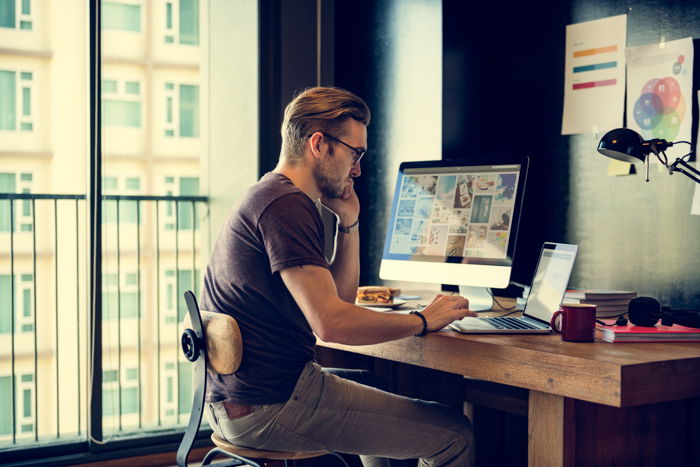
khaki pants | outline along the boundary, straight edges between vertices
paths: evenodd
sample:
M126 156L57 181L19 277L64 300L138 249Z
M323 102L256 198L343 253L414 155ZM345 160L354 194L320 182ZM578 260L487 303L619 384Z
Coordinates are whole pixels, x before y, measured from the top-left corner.
M229 421L223 402L209 403L205 412L212 428L225 439L239 446L278 451L326 451L361 455L364 466L373 467L392 465L387 459L420 459L419 466L440 466L461 467L473 465L474 454L472 426L467 417L444 405L399 396L340 377L310 361L303 370L289 400L284 403L256 406L253 413Z

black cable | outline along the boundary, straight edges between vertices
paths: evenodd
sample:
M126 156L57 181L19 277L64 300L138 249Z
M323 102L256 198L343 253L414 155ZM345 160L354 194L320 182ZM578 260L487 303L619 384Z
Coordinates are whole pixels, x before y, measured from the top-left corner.
M494 302L500 307L502 311L506 311L515 310L517 307L517 299L516 301L516 305L507 308L505 307L500 303L498 301L493 294L490 289L490 288L487 287L486 289L488 293L491 297ZM496 311L494 310L485 310L488 311ZM513 313L508 313L511 314ZM508 315L503 315L506 316Z
M621 317L623 317L627 312L623 312L623 313L616 315L606 317L603 319L607 319L616 318L615 322L611 324L606 323L601 320L596 319L595 321L599 324L605 326L611 326L622 325L627 324L627 320ZM624 319L624 323L620 323L620 318Z
M507 316L514 313L520 310L516 309L517 305L506 308L497 300L489 288L485 286L485 288L492 299L502 310L489 310L473 311L476 313L490 312L499 311L505 311L516 310L514 311L502 316ZM451 292L443 294L446 295L453 296L457 292ZM418 305L418 309L424 308L428 305Z
M692 142L684 141L677 141L673 143L674 145L683 143L689 145L691 149L690 152L683 156L679 157L679 159L684 160L687 158L690 158L694 153L693 147L691 143Z

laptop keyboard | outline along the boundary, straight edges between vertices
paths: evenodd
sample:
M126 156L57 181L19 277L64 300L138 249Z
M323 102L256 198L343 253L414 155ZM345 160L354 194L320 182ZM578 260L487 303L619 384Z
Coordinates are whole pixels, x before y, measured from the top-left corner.
M488 320L488 322L498 329L541 329L541 327L536 326L529 323L521 319L517 318L490 317L492 318L482 318Z

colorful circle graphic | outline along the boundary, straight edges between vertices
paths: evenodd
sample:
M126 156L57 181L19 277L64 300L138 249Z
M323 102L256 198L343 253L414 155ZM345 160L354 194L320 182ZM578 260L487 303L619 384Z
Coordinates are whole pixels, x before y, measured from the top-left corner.
M641 130L642 136L646 138L660 138L672 141L677 135L686 110L685 101L681 93L679 84L675 78L671 77L650 80L643 86L640 96L635 103L633 112L635 120Z

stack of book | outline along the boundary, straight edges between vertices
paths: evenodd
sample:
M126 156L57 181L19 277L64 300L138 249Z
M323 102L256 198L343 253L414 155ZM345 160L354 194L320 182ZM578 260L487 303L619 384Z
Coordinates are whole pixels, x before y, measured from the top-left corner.
M594 289L589 290L577 289L570 289L566 291L562 304L592 304L597 306L597 310L596 314L598 318L606 318L619 316L626 313L630 301L638 295L633 291Z
M608 342L700 342L700 329L687 327L676 324L670 326L666 326L659 324L649 327L636 326L630 323L623 326L612 325L615 320L607 320L607 326L597 325L596 330L596 338Z

